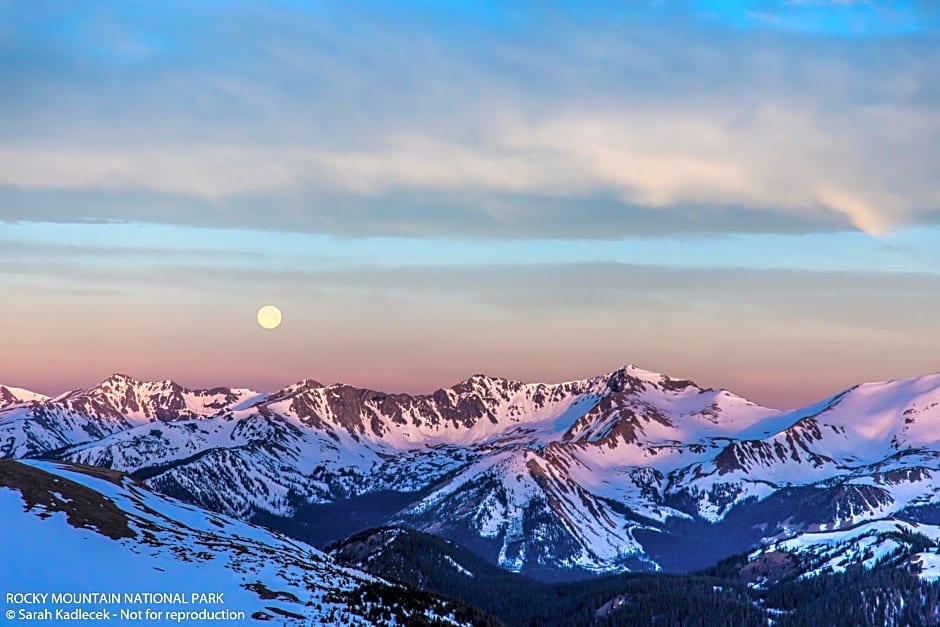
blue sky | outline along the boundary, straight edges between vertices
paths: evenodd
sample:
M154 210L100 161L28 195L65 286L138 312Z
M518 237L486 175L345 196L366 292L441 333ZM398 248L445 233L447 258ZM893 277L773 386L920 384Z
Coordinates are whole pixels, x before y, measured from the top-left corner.
M0 314L1 381L48 391L91 383L116 370L199 385L236 384L272 388L306 376L391 389L426 391L479 371L530 380L586 377L628 362L726 387L782 407L808 401L851 383L939 370L934 312L940 302L940 115L938 12L932 3L822 0L690 2L612 3L0 2L0 232L0 286L13 305ZM285 324L274 333L262 333L252 322L256 308L271 301L285 309Z

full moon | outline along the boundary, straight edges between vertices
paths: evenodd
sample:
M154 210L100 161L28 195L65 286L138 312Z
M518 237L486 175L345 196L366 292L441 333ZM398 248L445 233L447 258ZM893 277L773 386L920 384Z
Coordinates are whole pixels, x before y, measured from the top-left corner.
M268 305L263 307L258 311L257 318L258 323L262 328L269 329L275 329L282 323L282 313L276 306Z

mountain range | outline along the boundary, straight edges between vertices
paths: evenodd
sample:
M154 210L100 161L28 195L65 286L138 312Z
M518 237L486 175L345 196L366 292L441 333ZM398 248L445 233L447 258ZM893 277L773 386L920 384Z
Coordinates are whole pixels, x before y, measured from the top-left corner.
M785 575L817 573L875 561L900 549L940 541L940 484L935 479L940 453L940 375L858 385L804 408L786 411L763 407L731 393L627 365L609 374L557 384L523 383L481 374L426 395L393 394L307 379L272 393L226 388L193 391L171 381L143 382L117 374L93 387L49 397L16 388L0 386L0 457L51 460L122 471L153 490L228 517L261 524L322 548L372 527L406 528L439 537L500 568L546 581L585 579L600 574L643 571L689 572L738 554L749 554L749 584L766 586ZM940 577L940 560L927 549L909 552L909 562L927 578Z

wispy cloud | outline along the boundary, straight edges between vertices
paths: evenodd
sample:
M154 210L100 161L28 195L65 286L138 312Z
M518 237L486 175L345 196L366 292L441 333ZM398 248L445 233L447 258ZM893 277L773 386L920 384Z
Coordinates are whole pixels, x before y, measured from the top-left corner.
M266 219L285 228L400 234L410 215L437 206L436 227L449 234L478 235L470 225L491 224L497 236L522 216L539 237L537 204L547 202L546 215L563 211L575 223L586 205L603 197L614 214L650 216L668 231L677 213L699 213L706 224L722 212L750 213L770 231L790 219L810 229L827 229L839 221L875 235L932 218L940 204L940 98L931 79L940 51L935 35L901 35L848 40L789 32L749 32L674 17L652 26L639 14L573 16L508 8L458 17L430 8L403 8L394 17L333 6L315 12L247 6L198 10L180 6L178 18L142 16L127 8L99 9L93 21L68 10L51 22L71 37L31 37L25 25L0 47L0 64L14 87L0 101L0 185L18 189L41 206L41 190L101 190L149 197L143 204L121 208L116 219L257 226L240 208L263 201ZM64 204L58 208L59 219L115 219L112 211ZM18 207L0 205L0 220L30 220ZM323 203L350 210L351 219L323 216ZM579 236L611 233L607 223L583 227ZM189 25L208 10L213 19L195 33ZM384 210L356 212L355 208L382 203ZM159 200L179 196L190 209Z

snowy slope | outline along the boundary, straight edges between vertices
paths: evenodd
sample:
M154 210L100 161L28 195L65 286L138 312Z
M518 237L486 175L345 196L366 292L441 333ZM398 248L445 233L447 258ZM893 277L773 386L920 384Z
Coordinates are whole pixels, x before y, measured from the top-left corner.
M49 400L46 396L32 391L20 388L5 386L0 385L0 409L14 405L38 401Z
M824 572L844 572L849 566L860 565L869 569L888 560L896 560L913 565L920 573L921 578L932 581L940 579L940 548L940 527L891 519L878 519L837 531L825 531L809 532L765 546L749 555L748 572L754 576L749 584L758 588L774 581L761 572L761 565L788 563L792 564L791 573L777 573L802 577L812 577Z
M740 438L728 442L714 457L679 470L671 478L670 492L691 496L698 504L697 513L711 520L718 520L732 507L750 497L762 498L783 487L849 481L853 484L886 489L887 511L893 511L914 503L922 505L935 502L933 474L937 469L940 450L940 375L929 375L912 379L860 385L806 409L790 413L778 418L787 426L761 439ZM872 511L846 517L842 522L849 524L885 511Z
M414 506L404 511L393 521L460 541L472 535L492 542L496 564L517 572L535 564L597 572L631 568L654 570L658 567L645 557L641 544L632 536L632 529L643 526L597 498L578 484L559 466L553 463L553 452L551 447L541 453L522 447L514 447L480 458Z
M279 624L370 625L369 604L350 604L367 587L378 595L377 609L392 612L400 624L421 617L442 625L470 624L455 618L456 605L432 599L422 606L393 607L403 590L363 573L342 567L318 550L265 529L177 502L153 493L118 473L48 462L0 460L0 509L5 537L17 540L4 543L4 568L0 570L0 586L6 590L81 593L181 593L187 603L176 602L45 604L41 607L21 606L13 609L39 610L43 607L113 611L145 609L168 611L214 611L243 612L242 618L229 616L225 621L245 624L253 618ZM193 593L221 594L224 602L191 599Z

